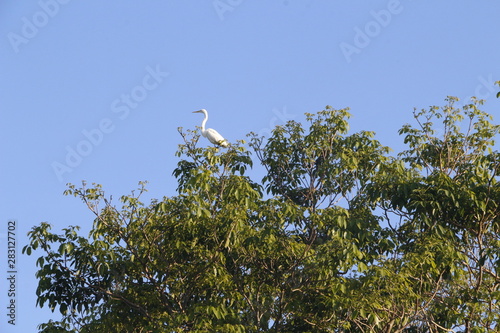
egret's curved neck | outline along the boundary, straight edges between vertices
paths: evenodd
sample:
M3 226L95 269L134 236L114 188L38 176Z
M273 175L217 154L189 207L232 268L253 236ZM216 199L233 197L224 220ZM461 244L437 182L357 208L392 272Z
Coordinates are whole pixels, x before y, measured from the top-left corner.
M205 130L205 125L208 119L208 113L205 111L203 112L205 117L203 121L202 120L201 129L203 133Z

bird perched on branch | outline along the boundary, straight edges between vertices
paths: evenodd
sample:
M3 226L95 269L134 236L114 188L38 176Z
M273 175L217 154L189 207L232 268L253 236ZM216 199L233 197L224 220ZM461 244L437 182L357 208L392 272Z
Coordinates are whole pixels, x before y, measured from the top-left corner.
M214 129L210 128L205 129L205 125L208 119L208 112L204 109L200 109L202 110L195 111L192 113L202 113L206 116L202 122L201 126L201 130L202 136L206 138L213 144L218 145L222 147L228 147L229 143Z

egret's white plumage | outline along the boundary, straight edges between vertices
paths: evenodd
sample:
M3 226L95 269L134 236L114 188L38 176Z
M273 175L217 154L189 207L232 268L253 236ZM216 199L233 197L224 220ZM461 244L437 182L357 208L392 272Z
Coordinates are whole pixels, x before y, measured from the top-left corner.
M203 113L205 117L201 125L201 131L202 135L206 138L213 144L220 145L218 146L224 147L228 147L229 145L227 141L217 131L211 128L209 128L205 129L205 125L208 119L208 112L204 109L200 109L202 110L195 111L192 113Z

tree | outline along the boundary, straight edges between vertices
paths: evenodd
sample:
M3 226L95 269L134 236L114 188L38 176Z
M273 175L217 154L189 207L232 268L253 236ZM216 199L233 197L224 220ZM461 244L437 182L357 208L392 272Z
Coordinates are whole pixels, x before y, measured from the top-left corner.
M180 130L184 143L179 146L179 163L173 173L178 181L177 195L143 203L140 198L146 189L141 181L137 194L121 196L121 208L107 199L100 185L69 186L65 194L79 197L96 216L89 237L78 235L78 227L70 226L60 234L53 234L47 222L35 227L29 232L30 242L22 251L28 254L41 249L44 254L37 259L39 284L37 305L60 310L62 320L40 325L40 332L265 332L443 332L447 331L484 332L498 329L500 285L499 191L500 155L492 147L500 127L491 124L489 115L479 110L482 101L474 100L462 108L455 108L456 98L449 97L445 106L415 111L416 127L407 124L399 131L409 148L395 156L369 132L348 133L348 109L337 110L329 107L315 114L306 114L307 128L294 121L275 128L267 142L251 133L249 146L267 173L260 183L246 175L254 161L241 140L227 149L197 147L199 133ZM436 130L435 120L441 123L441 131Z

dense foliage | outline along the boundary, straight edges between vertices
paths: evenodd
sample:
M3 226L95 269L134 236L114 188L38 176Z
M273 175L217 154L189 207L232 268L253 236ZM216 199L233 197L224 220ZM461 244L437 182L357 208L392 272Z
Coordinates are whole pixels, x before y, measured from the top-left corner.
M100 185L77 187L70 185L66 193L81 198L96 216L89 237L78 235L78 227L70 226L60 234L53 234L48 222L34 227L24 251L42 250L43 254L38 260L38 305L60 310L63 319L40 325L40 332L389 332L487 332L499 329L500 269L500 154L494 150L494 139L500 128L490 122L490 116L479 109L482 101L474 100L462 107L455 107L456 98L449 97L445 106L415 111L415 125L404 125L400 131L408 150L394 155L369 132L348 133L348 109L336 110L330 107L316 114L306 114L307 126L293 121L275 128L268 141L251 134L249 143L253 156L239 141L227 149L198 147L198 132L180 132L185 142L178 147L179 164L173 173L178 181L177 195L145 204L140 200L146 184L141 183L137 194L122 197L120 208L107 199ZM266 169L263 181L255 181L248 176L248 170L256 160Z

